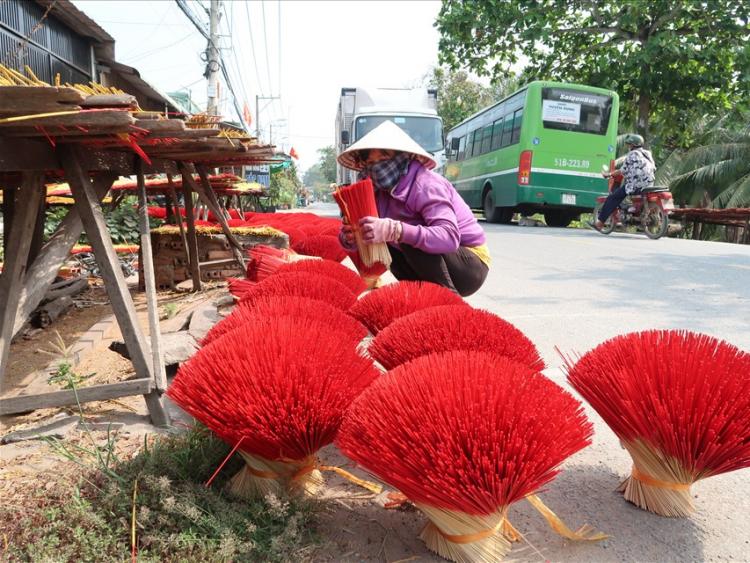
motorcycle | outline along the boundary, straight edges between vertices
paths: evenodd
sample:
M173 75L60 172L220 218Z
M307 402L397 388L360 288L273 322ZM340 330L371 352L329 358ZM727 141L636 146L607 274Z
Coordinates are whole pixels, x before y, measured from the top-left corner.
M613 212L605 222L603 228L599 231L603 234L610 234L619 224L624 227L633 226L642 231L651 239L658 239L668 232L669 224L669 215L674 208L673 196L668 188L653 186L642 190L640 194L628 196ZM609 192L616 190L621 184L624 178L622 172L615 168L615 161L607 168L606 164L602 168L602 174L609 179ZM606 200L606 195L596 198L596 205L593 211L594 217L598 217L599 212Z

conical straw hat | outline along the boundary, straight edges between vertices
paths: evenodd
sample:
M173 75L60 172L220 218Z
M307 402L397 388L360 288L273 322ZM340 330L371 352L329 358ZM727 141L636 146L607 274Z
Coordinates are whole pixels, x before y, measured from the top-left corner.
M397 125L391 121L385 121L336 157L339 164L353 170L360 170L364 167L357 157L358 151L375 149L400 151L412 154L418 160L428 169L433 169L436 165L435 159Z

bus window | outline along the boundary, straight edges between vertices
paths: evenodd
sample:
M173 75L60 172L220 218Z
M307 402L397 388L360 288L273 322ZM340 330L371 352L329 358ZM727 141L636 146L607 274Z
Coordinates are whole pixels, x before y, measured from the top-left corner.
M501 118L494 122L493 127L493 133L492 137L491 150L496 150L500 148L501 144L503 124L503 119Z
M502 139L502 148L511 144L513 124L513 114L511 113L504 117L504 123Z
M473 132L473 144L471 156L473 157L481 154L482 130L483 129L478 129Z
M487 153L491 150L492 132L493 130L492 125L488 125L483 129L481 154Z
M520 108L514 112L513 125L511 144L519 143L520 139L521 127L522 122L523 108Z
M471 158L472 154L473 144L473 131L467 134L466 138L466 142L465 153L464 158Z
M466 136L462 136L459 142L459 146L457 154L455 160L459 161L464 159L466 140Z
M570 89L549 87L542 89L542 119L544 128L605 135L607 131L612 107L612 96L579 91Z

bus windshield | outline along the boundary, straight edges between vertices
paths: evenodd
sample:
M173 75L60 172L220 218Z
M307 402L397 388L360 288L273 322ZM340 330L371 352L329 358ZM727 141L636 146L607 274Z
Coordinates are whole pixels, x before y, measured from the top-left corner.
M542 89L542 119L544 128L603 135L607 132L612 106L612 96L591 93L572 89L548 87Z
M388 120L392 121L402 129L425 150L431 153L439 152L443 147L442 125L440 119L435 117L391 116L376 115L378 116L363 116L356 119L355 129L356 135L355 141L360 139L379 125Z

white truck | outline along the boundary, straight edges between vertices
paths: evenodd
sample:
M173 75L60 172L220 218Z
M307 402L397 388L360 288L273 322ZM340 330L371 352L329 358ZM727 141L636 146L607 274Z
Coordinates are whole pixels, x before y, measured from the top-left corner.
M444 163L445 157L442 120L437 113L437 90L422 88L411 89L350 87L342 89L336 119L336 153L338 154L386 120L392 121L406 132L415 141L434 156L440 167ZM356 173L337 164L336 180L339 185L345 185L356 181Z

